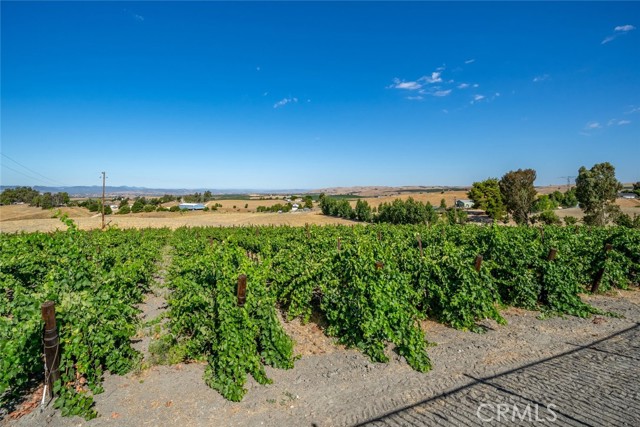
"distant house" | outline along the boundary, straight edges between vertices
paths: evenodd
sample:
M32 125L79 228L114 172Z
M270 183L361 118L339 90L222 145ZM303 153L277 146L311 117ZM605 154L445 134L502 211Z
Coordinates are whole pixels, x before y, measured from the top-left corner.
M618 193L618 197L625 199L635 199L637 198L637 194L628 192Z
M472 200L466 199L460 199L456 201L456 206L457 208L468 209L473 207L474 203Z
M178 205L180 210L202 210L206 209L204 204L196 203L182 203Z

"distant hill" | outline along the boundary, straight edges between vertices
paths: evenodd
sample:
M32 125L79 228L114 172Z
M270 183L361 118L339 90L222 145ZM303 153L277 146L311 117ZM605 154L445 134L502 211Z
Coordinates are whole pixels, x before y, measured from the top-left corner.
M471 187L447 186L402 186L398 187L382 186L354 186L352 187L334 187L318 189L310 191L310 193L324 193L327 195L350 195L366 197L389 196L410 193L430 193L446 191L467 191Z
M148 188L144 187L120 186L106 186L105 191L108 196L160 196L166 194L176 195L191 194L197 192L202 193L206 191L210 191L216 195L239 194L286 194L305 193L309 190L301 189L273 190L241 189L215 189L207 188L185 189ZM72 197L101 197L102 193L102 186L70 186L66 187L32 186L30 187L42 193L51 192L51 193L66 192ZM14 188L18 186L0 186L0 192L7 188Z

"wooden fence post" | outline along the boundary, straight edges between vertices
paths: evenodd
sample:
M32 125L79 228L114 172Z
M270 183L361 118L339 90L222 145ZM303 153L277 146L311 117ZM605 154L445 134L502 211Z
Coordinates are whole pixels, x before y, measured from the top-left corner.
M423 248L420 234L418 234L417 238L420 252L420 256L423 257Z
M340 237L338 237L337 242L337 249L339 253L341 250L341 241Z
M41 304L41 310L42 318L45 323L43 338L45 359L45 384L48 388L48 397L53 398L53 385L60 377L59 367L60 361L59 339L57 329L55 315L55 303L52 301L47 301Z
M601 269L596 273L591 289L591 293L597 293L602 279L605 271L605 266L603 265ZM612 245L610 244L606 244L604 248L603 261L605 261L607 257L607 253L612 250Z
M243 307L246 301L246 284L247 278L245 274L242 274L238 276L237 292L237 304L239 307Z
M478 273L480 271L483 259L483 256L481 255L479 253L475 259L475 269Z

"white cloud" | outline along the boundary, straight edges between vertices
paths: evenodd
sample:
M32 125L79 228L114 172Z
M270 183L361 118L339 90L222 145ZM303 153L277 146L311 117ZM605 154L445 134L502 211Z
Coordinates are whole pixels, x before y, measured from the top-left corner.
M602 127L600 123L598 122L588 122L585 126L584 130L589 130L598 129Z
M617 37L615 36L607 36L601 43L601 45L603 45L612 41Z
M401 89L410 90L416 90L421 89L422 85L414 81L410 81L406 82L401 80L397 78L394 78L394 82L389 88Z
M466 83L462 83L458 85L458 89L464 89L469 87L470 85Z
M466 64L470 64L476 61L474 60L476 59L470 59L463 62Z
M441 76L442 72L440 71L435 71L431 73L431 76L424 76L420 79L424 81L425 81L430 84L442 82L442 80Z
M290 103L297 103L298 101L299 100L295 97L291 97L287 98L284 98L281 100L275 103L273 107L275 109L282 107Z
M484 99L486 97L483 95L474 95L473 100L474 102L478 102Z
M636 27L632 25L624 25L622 26L616 26L614 30L614 31L625 32L627 32L636 29Z
M617 123L617 125L626 125L631 123L631 121L627 120L619 120Z
M448 90L439 90L434 92L433 95L437 97L443 97L448 96L451 92L452 90L450 89Z
M540 82L548 80L550 76L547 74L542 74L544 75L534 77L533 82Z
M399 89L416 90L421 88L422 86L416 82L412 81L408 81L410 82L405 82L397 83L395 87Z
M124 10L123 8L123 12L128 15L135 20L139 22L143 22L145 20L144 16L137 14L125 8Z
M628 111L625 112L625 114L632 114L638 112L640 112L640 107L630 106Z
M479 84L475 83L477 84L473 84L473 88L478 88L479 86Z
M424 98L423 96L419 95L415 96L407 96L406 99L411 100L423 100Z
M626 34L631 31L636 29L636 27L632 25L627 24L627 25L616 26L614 29L614 33L604 38L600 45L603 45L608 43L614 40L620 36Z

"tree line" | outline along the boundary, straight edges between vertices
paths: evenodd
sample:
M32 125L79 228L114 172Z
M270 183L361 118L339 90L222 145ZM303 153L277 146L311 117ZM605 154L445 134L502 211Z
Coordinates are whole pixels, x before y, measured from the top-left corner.
M396 199L389 203L383 203L377 207L371 207L366 200L357 200L355 208L352 208L348 200L344 199L337 199L321 194L319 200L323 214L357 221L396 224L435 224L440 217L430 202L424 203L410 197L406 200ZM467 221L467 212L454 208L441 207L449 224L461 224Z
M590 170L583 166L579 169L575 187L569 189L564 193L556 191L549 195L538 196L534 186L536 171L532 169L520 169L508 172L499 179L491 178L478 182L474 182L468 196L474 203L474 207L485 211L492 220L508 222L511 217L518 225L527 225L539 222L550 224L560 224L560 218L552 211L559 207L572 207L579 206L584 212L583 222L587 225L601 226L611 223L623 226L640 228L640 216L635 215L633 219L628 215L622 212L615 202L618 193L624 186L616 179L614 166L607 162L595 164ZM564 219L568 224L577 222L576 218L568 217ZM635 183L634 188L640 189L640 183Z
M24 203L33 206L40 207L43 209L49 209L55 207L67 205L70 203L70 198L67 192L60 192L56 193L46 192L42 194L30 187L18 187L14 188L6 188L0 195L0 204L4 205L8 205L16 203Z

